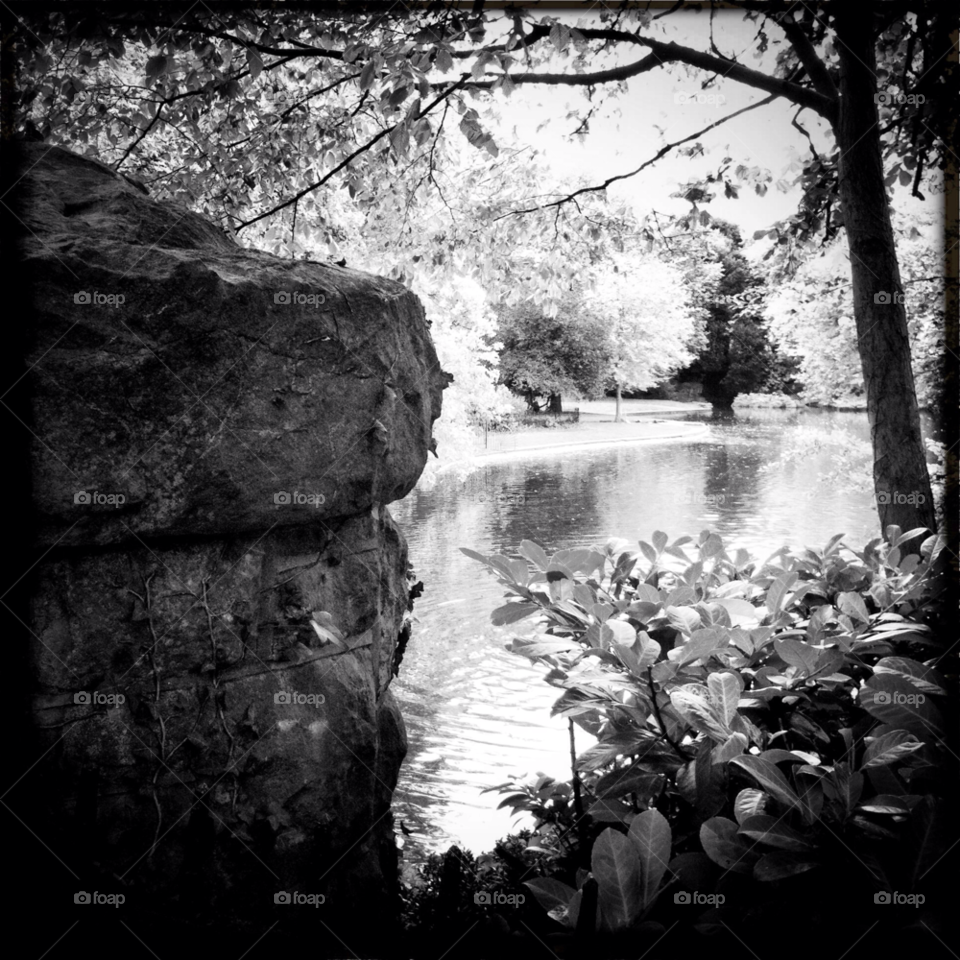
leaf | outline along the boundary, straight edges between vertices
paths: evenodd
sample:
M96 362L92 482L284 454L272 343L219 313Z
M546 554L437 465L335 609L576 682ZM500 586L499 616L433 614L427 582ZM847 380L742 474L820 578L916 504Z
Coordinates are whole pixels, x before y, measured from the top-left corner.
M759 757L749 755L735 758L730 765L736 765L753 777L759 785L763 789L776 800L796 810L802 810L802 803L782 772L772 763Z
M628 836L639 852L641 871L641 900L643 909L650 905L657 896L663 877L670 861L672 838L672 831L666 818L656 808L650 808L637 815L630 825Z
M491 614L492 623L497 627L518 621L540 611L539 605L525 602L510 602L493 610Z
M903 797L881 794L872 798L866 803L860 805L857 809L861 811L879 814L896 815L907 815L911 810Z
M262 59L258 51L255 48L249 47L246 49L247 65L252 79L257 80L263 69L263 64Z
M533 638L516 637L504 646L507 650L531 659L571 652L578 653L583 649L576 641L564 638L553 638L539 635Z
M851 617L865 623L869 623L870 619L870 615L862 598L859 593L851 591L839 593L836 599L836 604L839 610Z
M767 795L761 790L754 788L744 788L738 794L734 803L734 813L738 823L742 825L748 818L762 813L766 805Z
M730 672L709 674L707 684L712 700L717 707L724 722L729 725L737 714L738 704L743 687L743 683L738 674Z
M460 551L469 558L479 561L485 565L490 566L489 559L485 556L468 548L460 547Z
M600 799L591 804L587 812L595 820L599 822L609 822L629 825L636 814L631 806L615 799Z
M681 666L700 659L705 660L717 649L725 644L726 636L722 630L711 628L693 630L691 634L689 640L680 647L675 647L676 655L670 659L676 659ZM670 610L690 610L690 608L668 608L668 616Z
M921 545L921 556L931 562L935 560L946 544L946 540L944 536L938 533L925 539Z
M799 576L794 570L777 578L769 587L765 600L767 609L772 615L776 616L780 611L785 596Z
M659 591L651 585L646 583L642 583L637 586L634 596L634 600L648 602L658 606L661 602L661 596Z
M733 733L723 744L713 749L712 753L711 762L715 764L728 762L746 751L749 743L748 739L743 733Z
M801 676L806 676L814 672L818 661L821 655L821 650L810 644L797 639L789 638L774 640L774 647L783 660L800 671Z
M611 827L602 832L595 842L591 854L591 871L598 885L601 913L608 925L614 930L626 928L632 924L640 911L642 883L640 862L635 845L625 836Z
M454 68L454 62L451 54L448 49L442 47L437 50L435 65L442 73L446 73Z
M608 648L615 644L629 646L633 645L637 638L637 631L629 624L621 620L610 620L601 625L601 641Z
M926 666L912 659L901 657L884 657L874 665L874 674L889 674L902 677L919 691L926 694L941 695L946 695L945 678L934 668Z
M739 834L757 842L783 850L795 852L807 852L813 850L815 845L783 823L781 818L761 814L750 817L740 825Z
M873 676L860 689L860 700L863 707L870 715L896 728L903 729L916 734L922 739L929 739L930 735L942 732L944 728L940 712L926 695L918 691L916 687L903 676L892 673L880 673Z
M618 644L613 648L617 657L636 679L646 680L646 670L654 664L661 651L660 645L649 637L645 631L638 631L635 642L630 646Z
M762 611L744 599L734 598L717 598L712 601L726 609L734 626L754 627L762 616Z
M545 877L541 877L528 881L524 881L524 885L530 889L537 901L544 910L548 912L559 907L567 908L577 891L556 879Z
M638 764L631 767L613 771L600 778L597 782L594 791L599 798L614 798L622 796L628 793L635 793L642 797L648 797L660 791L663 781L660 776L643 769Z
M532 562L539 570L545 572L549 565L549 561L545 552L542 547L530 540L522 540L518 551L520 555Z
M652 539L653 545L658 554L663 552L669 540L668 535L662 531L657 530L653 534Z
M657 553L651 545L641 540L639 544L641 551L644 555L651 563L655 564L657 560Z
M899 533L891 543L891 547L899 547L899 545L929 532L928 528L924 527L920 528L914 528L905 532Z
M583 548L572 548L557 551L551 559L551 564L557 564L576 572L581 572L588 575L596 569L602 570L605 560L603 554L597 551Z
M700 626L700 618L698 614L689 607L668 606L664 611L671 626L678 631L686 636L690 636L692 632Z
M738 836L738 824L723 817L713 817L702 824L700 828L700 838L704 851L711 860L723 869L746 874L751 873L758 856Z
M898 729L874 738L869 743L864 753L861 770L866 770L888 765L907 756L923 746L922 742L915 736L907 731Z
M754 866L753 875L756 880L766 882L787 878L813 869L820 864L813 862L800 860L783 853L769 853L761 857Z
M168 58L162 55L158 55L148 59L145 67L147 82L166 73L168 69Z
M669 691L670 702L690 724L701 733L706 733L721 742L727 739L730 732L710 703L707 688L697 685L690 684L677 687Z

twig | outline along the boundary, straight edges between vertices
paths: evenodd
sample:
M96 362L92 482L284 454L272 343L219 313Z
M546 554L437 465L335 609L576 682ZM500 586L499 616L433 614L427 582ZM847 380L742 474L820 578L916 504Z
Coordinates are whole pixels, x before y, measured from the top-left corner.
M615 182L633 177L656 162L673 149L685 143L695 139L742 114L768 104L778 97L771 95L762 100L734 112L698 131L684 138L666 145L651 158L630 172L609 177L603 183L581 188L561 199L547 204L509 212L494 218L494 222L509 216L518 216L561 205L572 201L578 196L592 192L602 192Z
M656 691L652 674L652 668L648 666L647 671L648 682L650 689L651 698L654 714L664 740L671 746L678 756L686 762L690 759L681 748L668 734L657 702Z

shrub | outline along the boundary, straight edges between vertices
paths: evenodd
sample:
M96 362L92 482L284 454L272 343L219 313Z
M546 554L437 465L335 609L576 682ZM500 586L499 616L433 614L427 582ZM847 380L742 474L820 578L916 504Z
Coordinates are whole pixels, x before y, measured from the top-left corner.
M918 553L906 551L927 531L892 528L857 552L836 536L822 550L782 548L761 564L740 549L731 558L719 536L709 531L672 541L659 530L636 550L625 540L609 540L604 548L566 549L549 556L535 543L523 540L517 558L462 552L488 566L511 598L492 613L495 625L540 616L536 631L513 639L507 648L549 668L545 680L562 692L553 709L597 741L577 755L570 783L501 784L505 805L534 812L543 849L552 854L550 876L525 882L557 924L583 934L651 935L693 915L701 932L726 929L746 936L782 922L802 901L805 924L905 926L903 905L910 906L909 921L937 930L945 854L957 838L956 818L947 813L956 796L957 751L952 709L957 664L944 635L947 552L939 535L925 537Z

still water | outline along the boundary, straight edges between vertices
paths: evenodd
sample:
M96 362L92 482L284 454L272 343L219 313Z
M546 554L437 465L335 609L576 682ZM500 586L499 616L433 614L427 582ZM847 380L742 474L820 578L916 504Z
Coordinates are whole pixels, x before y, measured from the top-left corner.
M407 860L456 844L480 854L516 827L508 811L496 810L500 795L481 791L519 775L541 771L563 780L569 776L569 745L566 721L548 716L558 691L541 681L546 670L502 649L510 637L529 628L534 619L500 628L490 625L489 612L503 602L503 590L486 568L459 552L462 545L480 552L514 555L522 539L535 540L549 553L562 548L601 544L611 536L648 540L657 528L674 538L708 528L720 534L729 547L743 546L762 559L784 544L823 546L834 533L846 533L846 542L857 547L879 531L876 509L870 494L837 491L815 479L831 467L828 453L812 455L798 465L770 473L761 468L777 459L782 446L804 426L843 427L861 439L869 439L865 413L758 411L683 416L710 424L695 440L533 453L483 465L465 480L445 479L429 492L416 492L390 508L408 541L411 561L426 589L413 610L418 620L393 689L405 717L410 745L394 800L395 815L413 834L404 840Z

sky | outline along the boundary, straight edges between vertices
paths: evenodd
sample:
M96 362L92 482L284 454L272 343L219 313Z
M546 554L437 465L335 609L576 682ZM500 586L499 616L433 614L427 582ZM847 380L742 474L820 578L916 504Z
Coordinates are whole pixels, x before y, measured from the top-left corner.
M700 89L705 75L676 64L629 79L627 94L607 99L583 143L569 141L578 121L563 119L571 107L587 105L586 97L577 89L558 86L518 85L508 98L497 97L497 109L506 127L513 128L518 141L539 148L556 174L599 182L609 176L630 171L655 154L664 143L675 141L767 96L762 92L722 78L706 90ZM775 181L785 176L792 180L789 165L810 156L806 139L791 123L797 107L780 99L726 123L700 139L708 154L690 160L672 152L635 177L611 186L610 195L629 201L639 215L651 209L681 215L689 210L688 202L668 197L681 183L715 169L726 155L738 163L769 169ZM745 187L736 201L720 195L707 207L713 215L739 224L745 238L796 211L800 191L781 192L772 185L764 198ZM725 55L736 55L745 65L772 73L774 47L760 61L753 56L755 24L745 24L739 11L718 11L714 21L714 40ZM666 31L659 37L708 51L710 24L707 12L681 11L657 22ZM830 145L826 124L807 110L800 118L819 150ZM596 65L605 67L642 58L646 52L625 51L616 59ZM571 25L591 13L550 11ZM772 40L777 31L774 26L769 31Z

